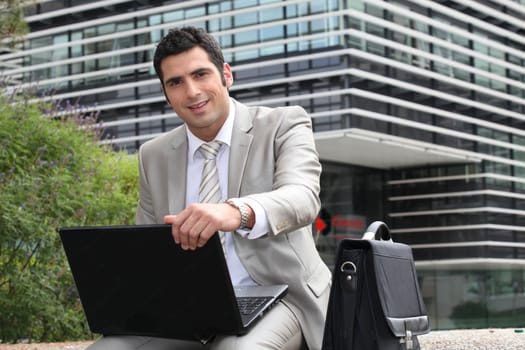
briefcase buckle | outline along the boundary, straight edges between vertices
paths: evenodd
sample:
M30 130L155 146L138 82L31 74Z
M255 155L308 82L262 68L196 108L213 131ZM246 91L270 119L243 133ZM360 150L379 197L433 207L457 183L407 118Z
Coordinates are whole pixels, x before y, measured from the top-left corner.
M340 267L341 271L341 275L344 276L343 288L349 292L355 292L357 288L357 268L355 264L353 262L349 261L345 261Z
M406 344L406 350L412 350L414 343L413 345L412 333L410 330L406 330L406 332L405 337L401 338L400 341L401 344Z

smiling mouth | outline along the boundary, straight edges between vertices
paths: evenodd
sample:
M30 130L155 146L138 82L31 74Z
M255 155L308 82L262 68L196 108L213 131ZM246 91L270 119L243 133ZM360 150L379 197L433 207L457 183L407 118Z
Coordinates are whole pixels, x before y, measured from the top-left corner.
M205 100L198 103L193 104L187 107L192 110L197 110L201 109L205 106L207 105L208 101L209 100Z

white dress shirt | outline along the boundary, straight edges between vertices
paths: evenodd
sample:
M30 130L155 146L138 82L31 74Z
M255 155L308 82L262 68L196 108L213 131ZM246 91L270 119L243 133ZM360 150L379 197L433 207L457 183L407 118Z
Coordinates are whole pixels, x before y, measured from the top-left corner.
M252 279L242 264L235 250L232 234L239 234L248 239L253 239L261 237L269 232L269 225L265 211L256 201L250 200L244 200L253 210L256 218L254 227L250 230L239 230L235 233L226 233L226 253L229 270L233 285L252 285L256 284ZM188 153L186 197L186 206L199 202L199 187L201 180L204 159L198 150L201 145L205 142L194 135L186 125L188 140ZM235 107L233 102L230 98L230 111L227 119L215 138L223 143L217 155L216 160L221 191L221 197L222 201L227 200L228 178L228 170L232 132L235 115Z

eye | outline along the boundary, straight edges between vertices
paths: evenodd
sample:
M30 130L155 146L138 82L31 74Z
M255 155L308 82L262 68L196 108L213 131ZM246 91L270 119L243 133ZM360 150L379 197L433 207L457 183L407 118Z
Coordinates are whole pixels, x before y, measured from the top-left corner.
M208 73L208 72L204 70L203 71L199 71L195 73L195 76L198 78L204 77L209 74Z
M167 87L175 87L180 85L181 83L181 79L171 79L167 81L166 84Z

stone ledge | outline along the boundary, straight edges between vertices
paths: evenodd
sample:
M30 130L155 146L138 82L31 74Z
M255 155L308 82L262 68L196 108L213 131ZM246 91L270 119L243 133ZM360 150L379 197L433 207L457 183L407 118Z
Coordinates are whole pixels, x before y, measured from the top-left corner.
M10 344L6 344L0 343L0 350L83 350L87 348L93 341L84 341L82 342L71 342L49 343L26 343Z
M525 334L521 328L513 329L490 329L458 330L434 331L419 337L422 350L521 350L525 349Z
M477 329L473 330L456 330L434 331L418 337L421 345L421 350L521 350L525 349L525 334L522 329ZM45 343L17 344L0 344L0 350L84 350L93 342L89 341L83 342Z

